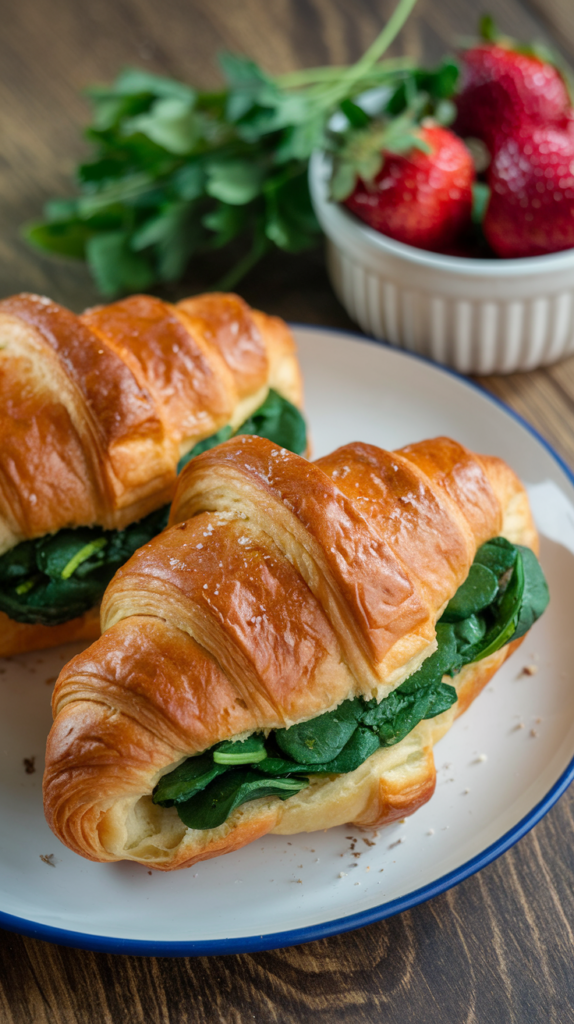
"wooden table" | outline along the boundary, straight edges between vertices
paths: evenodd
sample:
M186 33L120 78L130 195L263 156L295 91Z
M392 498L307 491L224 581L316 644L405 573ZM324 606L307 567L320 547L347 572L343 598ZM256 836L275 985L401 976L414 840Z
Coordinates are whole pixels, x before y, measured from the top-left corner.
M453 890L408 913L358 931L299 947L252 955L174 960L113 956L62 948L0 932L0 1021L4 1024L207 1022L215 1024L333 1022L403 1024L507 1024L566 1024L574 1019L573 793L569 793L526 838L499 860ZM274 73L321 63L344 63L357 58L378 31L391 5L387 0L284 0L280 3L263 0L100 0L90 5L67 0L3 0L0 45L0 172L2 296L23 290L44 293L78 311L99 299L83 266L48 261L29 250L19 236L19 225L38 214L45 199L69 192L69 172L84 150L79 131L89 115L80 91L87 83L110 80L127 63L207 85L218 82L212 59L219 48L246 52ZM353 328L331 291L320 250L297 257L274 255L246 279L241 290L249 302L292 320ZM529 420L574 466L574 357L547 370L482 381ZM422 0L395 49L435 61L458 36L475 30L476 9L471 0ZM570 0L501 0L495 9L501 29L524 39L543 37L574 58L574 8ZM194 268L174 295L196 291L209 282Z

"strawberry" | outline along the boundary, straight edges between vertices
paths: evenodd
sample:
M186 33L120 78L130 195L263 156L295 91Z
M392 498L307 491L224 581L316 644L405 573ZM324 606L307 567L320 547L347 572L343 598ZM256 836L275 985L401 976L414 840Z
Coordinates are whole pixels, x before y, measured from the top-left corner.
M458 115L453 127L459 135L479 138L494 152L498 146L497 139L503 139L526 124L553 124L563 127L570 107L568 91L562 78L554 66L533 55L527 55L502 45L483 44L466 51L463 56L460 92L456 100Z
M494 158L489 171L491 194L483 225L484 234L496 254L506 258L539 255L574 247L574 129L564 130L551 126L523 127L502 143Z
M383 167L370 183L360 180L345 203L349 209L373 228L395 239L419 248L437 251L449 246L470 222L474 171L471 155L462 142L450 130L434 125L421 127L416 133L428 152L413 148L404 154L385 152Z

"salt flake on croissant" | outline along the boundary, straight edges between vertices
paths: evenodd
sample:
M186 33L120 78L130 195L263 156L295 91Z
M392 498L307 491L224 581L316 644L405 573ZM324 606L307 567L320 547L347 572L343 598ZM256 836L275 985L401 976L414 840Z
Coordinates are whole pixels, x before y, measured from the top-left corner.
M545 584L534 555L538 544L525 490L511 469L498 459L476 455L445 437L390 452L354 442L311 464L264 439L242 435L194 459L180 476L168 529L136 553L110 583L102 604L102 637L61 671L53 697L54 722L48 742L44 789L47 820L57 836L73 850L98 862L129 859L167 871L234 850L269 832L288 834L348 823L376 827L413 812L432 795L435 784L433 746L489 680L545 605ZM540 596L534 613L521 606L525 574L533 571ZM195 795L177 802L190 783Z

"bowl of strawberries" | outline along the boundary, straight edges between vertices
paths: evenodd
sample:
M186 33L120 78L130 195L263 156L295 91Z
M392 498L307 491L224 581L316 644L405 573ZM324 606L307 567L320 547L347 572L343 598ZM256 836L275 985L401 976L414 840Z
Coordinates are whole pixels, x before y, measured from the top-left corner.
M327 263L334 289L349 313L366 332L468 374L508 373L548 364L574 352L574 114L566 70L540 45L523 46L497 34L490 18L484 18L481 40L433 70L408 72L398 88L345 102L332 125L325 149L312 155L309 181L315 210L327 238Z

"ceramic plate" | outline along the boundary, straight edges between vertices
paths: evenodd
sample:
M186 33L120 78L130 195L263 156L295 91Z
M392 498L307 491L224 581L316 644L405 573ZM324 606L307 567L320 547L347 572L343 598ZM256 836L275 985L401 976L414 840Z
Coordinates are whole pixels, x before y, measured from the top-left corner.
M475 703L435 748L439 782L433 800L406 821L387 827L374 836L349 827L289 837L267 837L238 852L168 875L128 863L100 865L86 861L59 844L44 822L41 799L43 748L51 720L49 703L55 675L77 647L27 655L2 663L0 674L0 925L59 943L108 951L163 955L226 953L278 947L318 938L366 924L412 906L452 886L505 851L543 817L574 776L574 689L570 683L574 651L574 631L569 620L574 602L574 481L556 455L514 414L468 382L413 356L336 331L299 327L297 333L306 384L306 403L316 457L355 439L389 448L446 433L475 450L502 456L527 484L541 537L541 557L553 597L547 613Z

